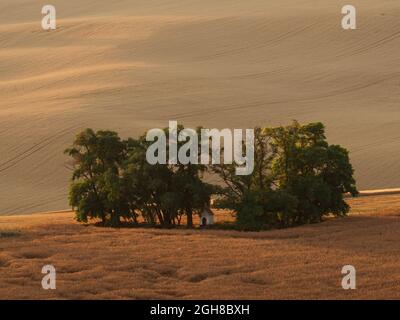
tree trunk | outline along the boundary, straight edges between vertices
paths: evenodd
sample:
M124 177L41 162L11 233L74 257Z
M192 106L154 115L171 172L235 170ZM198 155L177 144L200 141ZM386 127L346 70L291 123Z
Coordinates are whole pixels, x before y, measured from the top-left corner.
M157 207L156 209L156 213L160 224L163 225L164 225L164 221L163 216L159 209Z
M187 227L192 228L193 228L193 214L192 209L187 209Z
M120 219L118 213L117 214L114 210L111 215L111 223L112 227L116 227L120 225Z

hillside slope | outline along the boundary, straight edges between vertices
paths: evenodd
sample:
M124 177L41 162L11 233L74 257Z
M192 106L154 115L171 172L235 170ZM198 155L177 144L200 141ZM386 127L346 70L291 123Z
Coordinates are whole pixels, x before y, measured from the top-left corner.
M207 127L231 128L286 124L295 119L302 121L321 121L326 124L329 141L349 147L360 189L399 187L400 183L400 148L398 143L400 128L399 90L400 8L397 0L355 0L351 3L358 8L358 30L345 32L340 26L342 1L294 0L222 0L122 1L90 0L51 1L57 10L58 30L46 32L41 29L41 7L33 0L2 0L0 7L0 214L26 213L67 208L67 188L69 180L68 160L62 153L78 131L87 127L118 130L124 137L137 135L150 128L167 126L168 120L176 120L189 127L200 125Z

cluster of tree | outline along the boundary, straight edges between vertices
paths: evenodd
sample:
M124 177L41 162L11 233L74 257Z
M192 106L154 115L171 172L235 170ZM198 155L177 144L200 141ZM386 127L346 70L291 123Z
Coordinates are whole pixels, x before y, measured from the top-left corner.
M74 159L74 168L70 192L70 204L75 208L78 221L86 222L90 218L100 218L104 224L115 226L119 225L121 219L137 223L140 215L146 223L168 226L180 224L181 218L185 215L188 227L193 227L193 215L203 210L213 196L217 199L216 205L221 208L232 209L236 216L236 226L241 229L250 230L291 226L322 221L323 217L329 214L340 216L346 215L349 207L342 197L347 193L355 196L357 191L347 150L337 145L329 145L326 140L324 126L320 123L301 125L295 121L287 127L265 128L256 128L254 146L255 166L252 174L244 176L236 175L235 165L169 164L149 164L146 159L146 151L150 144L143 136L137 139L121 140L116 132L86 130L77 135L72 147L65 151ZM212 185L204 181L203 176L206 171L219 176L224 183L221 185Z
M354 171L350 162L347 150L337 145L329 145L326 140L323 123L313 123L303 126L295 121L290 126L271 128L255 128L255 167L252 175L246 176L238 176L234 174L234 168L229 165L220 165L212 169L222 177L226 184L223 197L219 202L219 206L234 210L237 215L237 224L244 229L256 230L271 227L288 227L301 224L319 222L325 215L332 214L338 216L346 215L349 210L349 205L343 200L343 195L347 193L354 196L358 193L353 176Z
M149 225L158 223L164 226L180 225L182 216L186 217L188 227L193 227L193 215L203 209L210 201L211 195L215 193L216 187L204 182L202 177L207 168L203 165L183 164L164 165L160 164L150 165L146 159L146 151L150 144L143 136L138 139L121 140L116 132L108 131L99 131L95 132L90 128L78 134L72 146L64 151L74 159L74 167L72 181L69 194L70 204L76 211L77 221L86 222L90 219L100 218L104 225L118 226L122 220L137 223L140 215ZM168 139L167 128L165 131Z

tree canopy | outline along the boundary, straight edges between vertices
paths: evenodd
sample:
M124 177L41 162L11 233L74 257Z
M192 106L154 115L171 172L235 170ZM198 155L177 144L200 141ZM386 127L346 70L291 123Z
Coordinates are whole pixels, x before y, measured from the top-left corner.
M77 135L72 147L64 151L74 159L74 168L70 190L70 205L76 209L76 217L78 221L85 222L89 219L100 218L105 225L118 226L122 219L137 222L140 215L147 223L154 224L158 223L164 226L180 224L182 216L186 216L187 226L193 227L193 215L201 211L207 206L216 187L203 181L202 176L206 169L205 165L195 164L149 164L146 159L146 151L150 144L143 136L137 139L121 140L115 132L109 131L95 131L88 129Z
M253 229L260 229L268 227L287 227L307 223L320 222L325 215L332 214L343 217L349 210L349 205L344 201L343 194L348 193L354 196L358 194L353 175L354 171L350 163L348 151L337 145L330 145L326 142L323 123L313 123L302 125L295 121L290 126L271 128L255 128L255 169L250 176L234 176L232 166L220 165L212 169L223 178L226 184L223 197L219 199L219 206L232 209L236 212L238 224L244 228Z
M321 221L324 216L331 214L338 216L346 215L350 208L342 196L347 193L354 196L358 194L353 176L354 171L350 162L348 151L340 146L327 144L323 123L313 123L302 125L295 121L287 127L254 128L254 171L248 175L237 175L234 164L224 164L210 165L186 163L188 164L150 164L146 158L146 152L150 145L145 136L123 140L113 131L94 131L88 128L77 135L71 147L64 152L73 158L74 165L69 195L70 204L75 209L77 221L86 222L90 219L100 219L104 225L119 226L121 221L139 223L139 218L149 224L167 226L179 225L183 216L188 227L193 227L193 216L200 213L210 202L211 197L216 198L218 207L232 210L236 217L236 228L248 230L258 230L268 228L280 228ZM223 185L214 185L206 182L203 175L208 172L221 178ZM169 138L167 129L165 129L167 144ZM183 126L179 126L177 131L184 130ZM185 141L177 142L183 145ZM200 143L197 147L200 153Z

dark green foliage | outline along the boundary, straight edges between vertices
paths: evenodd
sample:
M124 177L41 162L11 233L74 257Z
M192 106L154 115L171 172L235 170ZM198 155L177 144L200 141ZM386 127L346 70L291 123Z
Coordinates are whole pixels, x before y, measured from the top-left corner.
M237 224L245 229L257 230L269 227L285 227L321 221L323 217L329 214L343 216L349 211L349 207L343 199L343 193L349 193L354 196L358 193L353 176L353 169L350 163L347 150L339 146L327 144L322 123L313 123L302 126L294 121L291 126L255 130L255 168L252 175L246 176L235 176L233 166L220 165L213 170L225 180L227 186L218 204L222 207L233 209L237 215Z
M156 221L165 226L180 224L182 215L187 217L187 227L193 227L193 215L201 211L209 202L211 196L216 188L202 180L202 175L207 170L206 166L198 164L188 164L184 165L180 164L159 164L151 165L146 160L146 150L151 143L146 141L144 135L137 140L132 139L128 140L128 158L124 166L124 176L130 185L131 195L135 200L131 202L137 204L145 220L149 223L156 223ZM167 129L165 129L167 140L167 146L169 137ZM183 144L186 142L179 142L178 146ZM179 127L178 132L183 129L183 127Z
M146 159L146 150L151 143L146 141L144 135L137 140L133 139L122 141L115 132L105 131L94 132L90 128L77 135L71 148L67 149L66 153L74 159L74 168L72 182L70 188L70 205L76 209L76 217L78 221L85 222L89 219L100 218L105 225L116 226L120 225L121 220L137 222L140 214L146 222L152 224L158 223L164 226L180 224L182 216L186 216L188 228L193 226L193 215L200 212L209 203L211 195L216 188L202 181L202 174L206 171L206 166L189 164L185 165L178 164L174 165L149 164Z
M101 219L104 225L118 226L122 221L138 223L139 215L149 225L159 224L166 227L180 225L182 217L186 217L188 227L193 227L193 216L201 211L210 201L211 195L218 195L216 205L221 208L232 209L236 216L235 228L243 230L260 230L270 228L281 228L320 221L328 214L343 216L349 211L349 207L342 197L346 193L356 196L357 191L347 150L337 145L329 145L326 140L324 126L320 123L313 123L302 126L295 121L290 126L283 127L255 129L254 170L252 174L245 176L236 174L235 165L217 165L211 166L213 172L222 178L225 183L224 187L212 185L203 181L203 175L209 167L199 164L149 164L146 159L146 152L151 143L142 136L137 139L121 140L115 132L86 130L78 134L71 148L65 151L74 159L74 168L70 190L70 203L76 210L76 217L78 221L86 222L90 219ZM180 141L177 150L187 141ZM169 131L165 129L168 146ZM184 128L180 125L178 132ZM198 147L200 153L200 140Z
M100 218L104 224L108 223L114 226L119 224L121 216L126 216L123 189L121 186L120 167L125 156L125 145L114 131L101 131L95 132L91 129L87 129L77 135L72 147L64 151L74 159L74 168L71 186L70 187L70 204L76 208L76 217L78 221L87 222L88 218Z

